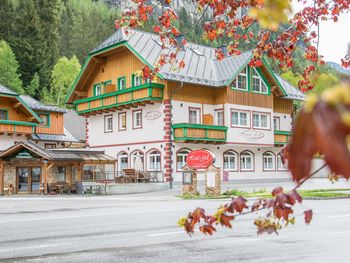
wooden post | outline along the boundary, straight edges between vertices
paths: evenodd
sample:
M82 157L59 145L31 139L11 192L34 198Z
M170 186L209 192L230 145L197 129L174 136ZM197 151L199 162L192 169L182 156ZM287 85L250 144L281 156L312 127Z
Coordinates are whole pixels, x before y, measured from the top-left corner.
M78 179L77 177L78 182L82 182L82 176L83 164L79 164L78 169Z
M5 169L4 162L2 161L0 161L0 195L1 195L5 194L3 193L4 187L4 167Z
M47 162L44 162L43 176L44 190L44 194L47 194L48 193L47 184L48 167L48 166Z
M67 176L66 180L69 185L73 184L72 183L72 165L67 165L66 168L66 172Z

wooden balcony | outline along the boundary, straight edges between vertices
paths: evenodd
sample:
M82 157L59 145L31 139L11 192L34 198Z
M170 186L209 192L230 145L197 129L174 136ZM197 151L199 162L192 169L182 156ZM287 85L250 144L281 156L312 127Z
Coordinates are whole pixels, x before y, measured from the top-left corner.
M113 110L120 110L147 104L152 104L156 101L161 101L163 98L163 93L164 85L156 83L146 83L146 84L104 94L75 101L74 103L78 114L83 115L92 115L100 113L107 112Z
M195 124L183 123L175 124L172 126L173 130L174 140L178 142L204 143L210 143L217 144L226 142L227 130L228 128L225 126L209 125Z
M292 131L281 131L275 130L274 133L274 142L276 146L280 145L284 145L288 143L290 139L292 133L290 132Z
M10 135L14 134L23 135L30 135L34 133L34 129L37 124L35 123L18 121L6 120L0 120L0 134L6 134Z

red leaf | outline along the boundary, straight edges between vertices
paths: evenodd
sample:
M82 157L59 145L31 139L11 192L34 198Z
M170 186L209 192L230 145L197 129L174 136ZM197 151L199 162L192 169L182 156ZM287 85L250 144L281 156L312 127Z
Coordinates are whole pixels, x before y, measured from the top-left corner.
M290 192L288 196L289 196L289 200L292 202L293 206L296 202L297 200L300 204L302 202L302 198L296 190L294 190Z
M179 63L179 67L182 68L186 67L185 66L185 63L182 59Z
M199 229L200 231L206 235L208 234L211 235L217 230L211 225L207 224L207 225L200 226Z
M226 211L231 212L229 213L234 213L235 211L239 213L242 213L243 209L248 208L247 204L245 203L248 201L241 196L240 196L236 198L233 198L232 202L226 207Z
M306 224L309 224L311 222L313 214L313 212L311 209L309 210L304 211L305 221Z
M272 191L272 196L274 196L274 197L278 195L279 193L283 193L283 188L279 186L280 187L275 187Z

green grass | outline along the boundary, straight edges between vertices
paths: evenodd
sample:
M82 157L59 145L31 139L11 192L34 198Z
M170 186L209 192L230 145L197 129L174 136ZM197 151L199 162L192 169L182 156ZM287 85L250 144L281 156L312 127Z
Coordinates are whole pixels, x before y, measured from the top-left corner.
M265 189L255 190L252 192L241 191L236 189L233 189L223 193L221 196L203 195L194 195L190 194L180 195L176 196L185 199L219 199L228 198L231 196L242 196L246 198L272 198L271 192L266 191ZM342 188L340 189L325 189L303 190L299 190L298 193L304 198L339 198L350 197L350 188ZM349 191L349 193L345 192Z

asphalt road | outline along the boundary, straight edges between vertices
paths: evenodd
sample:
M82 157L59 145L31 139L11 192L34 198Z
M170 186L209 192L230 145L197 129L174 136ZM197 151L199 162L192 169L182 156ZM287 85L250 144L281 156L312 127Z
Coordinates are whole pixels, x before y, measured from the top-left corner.
M237 218L232 230L220 229L214 237L208 237L196 232L194 237L190 237L177 227L176 222L179 217L185 215L195 207L200 206L211 212L224 201L217 200L183 200L173 197L172 192L160 193L128 196L100 197L25 197L0 198L0 262L147 262L301 262L349 262L350 226L350 199L337 200L307 201L297 211L297 224L281 231L279 236L273 235L257 236L253 221L257 214ZM302 210L311 207L314 211L314 221L308 226L303 223Z

